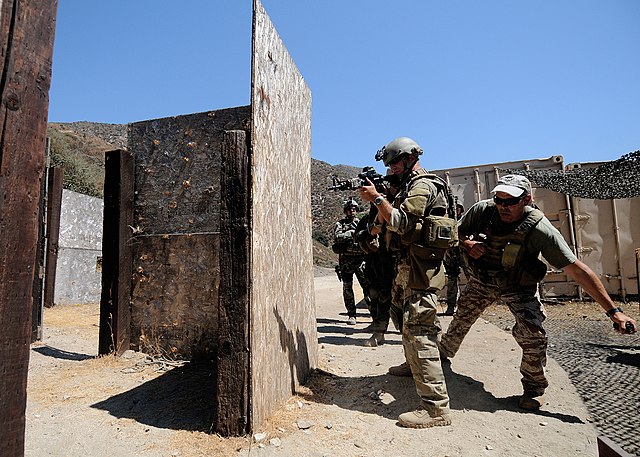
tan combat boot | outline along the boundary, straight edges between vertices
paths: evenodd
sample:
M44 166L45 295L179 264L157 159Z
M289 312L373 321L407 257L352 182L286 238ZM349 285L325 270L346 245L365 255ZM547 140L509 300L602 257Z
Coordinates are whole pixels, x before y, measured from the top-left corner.
M410 367L406 361L401 364L397 366L393 366L388 369L388 373L394 376L407 377L408 377L412 376L411 368Z
M420 407L417 410L401 414L398 419L400 426L410 428L429 428L437 426L446 426L451 425L451 418L449 414L443 414L439 416L432 417L427 410Z
M525 393L519 400L519 407L524 410L531 411L535 411L539 410L542 405L544 405L544 395L535 396L530 394Z

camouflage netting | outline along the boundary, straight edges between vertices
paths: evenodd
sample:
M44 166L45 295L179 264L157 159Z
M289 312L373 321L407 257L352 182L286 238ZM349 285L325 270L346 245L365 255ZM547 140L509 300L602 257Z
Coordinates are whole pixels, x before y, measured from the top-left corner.
M538 187L546 188L575 197L590 199L616 199L631 198L640 196L640 150L623 155L620 159L606 163L594 168L578 168L566 171L562 170L526 170L500 169L501 172L526 176Z

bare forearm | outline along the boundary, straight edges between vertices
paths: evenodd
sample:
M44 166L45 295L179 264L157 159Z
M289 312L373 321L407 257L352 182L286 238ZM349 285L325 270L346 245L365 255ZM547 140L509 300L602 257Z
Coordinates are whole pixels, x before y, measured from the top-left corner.
M578 260L574 263L564 268L564 271L573 279L606 311L615 308L615 304L607 292L602 283L592 270L585 265L585 264Z
M618 333L635 333L637 329L636 321L624 313L612 300L602 283L591 269L581 261L577 260L576 262L564 268L564 272L576 281L604 310L617 327ZM630 331L626 328L630 324Z

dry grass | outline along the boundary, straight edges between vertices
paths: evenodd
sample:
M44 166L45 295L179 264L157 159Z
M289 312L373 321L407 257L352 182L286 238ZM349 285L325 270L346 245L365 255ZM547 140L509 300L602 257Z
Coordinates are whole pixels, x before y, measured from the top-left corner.
M216 434L209 434L201 432L178 431L171 440L172 447L184 454L196 457L216 455L232 455L240 450L250 447L257 447L261 445L255 442L253 436L235 437L226 438ZM299 430L296 421L300 416L300 409L311 408L314 402L308 400L314 396L311 390L304 386L299 389L298 394L292 397L263 424L255 433L266 433L266 438L260 442L269 445L269 440L276 438L283 438ZM313 419L316 425L322 425L317 422L324 418L317 416L317 411L313 411ZM320 434L324 427L314 427L314 434Z
M59 305L49 308L44 308L44 322L46 326L58 329L95 329L96 339L98 335L100 314L99 304L93 303L91 304L63 305Z

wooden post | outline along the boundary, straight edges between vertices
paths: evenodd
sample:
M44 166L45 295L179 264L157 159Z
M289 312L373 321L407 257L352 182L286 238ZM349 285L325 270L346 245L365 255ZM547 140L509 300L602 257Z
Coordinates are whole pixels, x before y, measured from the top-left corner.
M55 167L50 169L48 179L47 218L47 231L46 235L47 241L46 258L45 262L44 295L44 307L50 307L54 306L55 285L57 258L59 247L60 222L62 199L64 169Z
M249 257L249 160L246 134L243 130L225 132L222 148L221 179L220 246L220 270L225 273L221 275L220 282L219 332L217 364L217 409L215 417L215 431L223 436L237 436L245 434L249 431L249 299L248 261Z
M598 453L598 457L633 457L625 451L618 445L610 439L604 436L598 436L597 439Z
M59 234L60 218L64 171L60 168L48 167L42 182L39 215L38 219L39 235L37 253L34 274L32 324L32 342L42 339L43 313L43 307L50 307L54 305L55 281Z
M31 332L33 279L38 231L38 210L40 187L44 166L49 86L51 79L52 54L57 2L53 0L16 0L0 2L0 120L0 247L0 375L0 455L7 457L24 456L26 390Z
M116 150L105 153L105 174L102 254L102 289L100 306L99 355L112 353L121 354L130 347L130 312L132 253L130 242L132 236L133 214L134 161L130 152L123 150Z
M38 237L35 262L34 267L34 274L32 298L32 322L31 327L32 331L31 340L32 343L42 339L43 304L44 284L44 274L47 242L46 241L46 202L47 188L48 162L49 138L47 142L45 157L45 176L41 181L39 202L38 209Z

